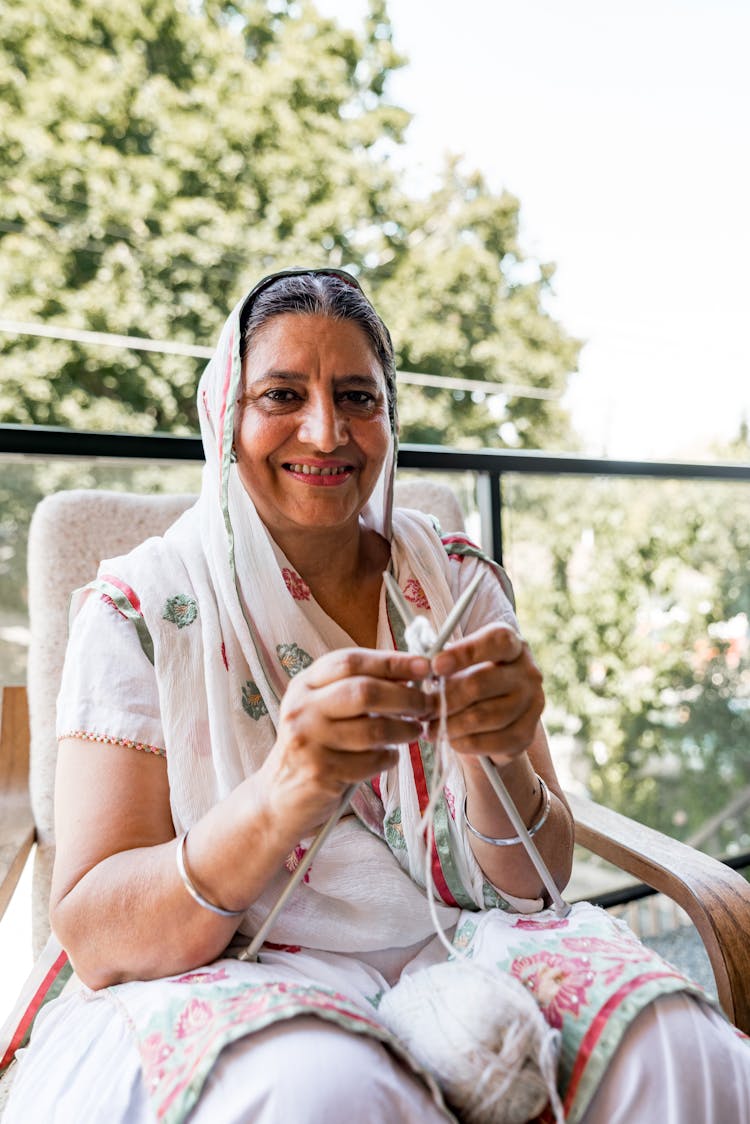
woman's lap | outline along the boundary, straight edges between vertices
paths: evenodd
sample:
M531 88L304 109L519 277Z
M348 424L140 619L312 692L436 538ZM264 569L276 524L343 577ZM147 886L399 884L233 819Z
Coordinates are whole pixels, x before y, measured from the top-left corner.
M313 1016L302 1016L235 1042L222 1052L206 1083L200 1101L189 1117L190 1124L306 1124L347 1124L354 1119L365 1124L445 1124L446 1118L422 1083L410 1073L377 1041L345 1030Z
M582 1120L582 1124L745 1124L750 1124L750 1042L740 1039L721 1015L684 992L660 997L642 1011L627 1030Z

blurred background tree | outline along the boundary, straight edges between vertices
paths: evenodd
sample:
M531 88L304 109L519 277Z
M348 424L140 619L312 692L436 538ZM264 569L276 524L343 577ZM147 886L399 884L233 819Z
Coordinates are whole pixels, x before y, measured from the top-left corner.
M2 55L0 59L0 160L5 171L0 189L0 304L7 319L210 346L227 311L248 284L272 269L303 263L345 266L357 271L390 323L403 370L539 387L542 398L505 397L493 413L480 393L406 389L403 398L403 439L464 444L571 445L572 434L557 400L577 362L578 347L545 310L544 298L554 272L550 265L525 260L518 241L519 203L450 164L438 189L419 199L403 191L392 158L410 118L387 98L388 75L400 64L383 0L373 0L361 34L342 29L304 0L205 0L201 4L163 0L46 0L44 5L2 0ZM184 432L196 429L194 392L202 361L150 352L117 350L60 340L4 335L0 420L99 429Z

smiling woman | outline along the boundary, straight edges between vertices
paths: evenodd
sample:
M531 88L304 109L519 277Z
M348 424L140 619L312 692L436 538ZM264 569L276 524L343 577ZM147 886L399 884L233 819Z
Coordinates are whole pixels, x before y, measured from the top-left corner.
M77 596L58 709L57 848L51 903L51 923L84 986L45 1007L14 1084L5 1124L61 1119L108 1123L304 1124L454 1119L440 1089L462 1119L524 1122L557 1094L538 1074L562 1038L557 1082L568 1120L595 1124L656 1119L692 1124L749 1118L750 1064L747 1049L704 1003L697 988L601 911L581 902L562 918L549 909L542 885L477 758L492 760L559 887L569 877L572 825L541 725L542 678L517 628L507 577L461 534L442 536L428 517L391 506L397 429L390 335L354 279L334 270L288 273L265 279L231 313L199 386L198 403L206 462L200 499L167 533L112 561ZM540 1064L501 1073L494 1064L476 1081L457 1050L458 1082L424 1060L421 1049L437 1023L428 986L415 1006L409 984L434 966L455 980L434 920L485 979L502 980L518 1024L538 1034ZM411 655L383 583L385 571L437 634L464 590L478 590L449 648L430 659ZM319 828L333 817L335 825L288 901L283 895ZM239 959L281 898L257 963ZM433 800L429 791L441 735L449 747ZM664 1085L679 1042L685 1087ZM482 1014L461 1008L469 1038ZM434 831L421 823L429 803Z

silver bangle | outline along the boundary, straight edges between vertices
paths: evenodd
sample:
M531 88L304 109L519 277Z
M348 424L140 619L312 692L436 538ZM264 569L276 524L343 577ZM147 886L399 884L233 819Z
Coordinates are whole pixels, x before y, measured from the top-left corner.
M463 806L465 822L468 829L475 837L488 844L499 847L516 845L522 842L521 837L517 835L509 838L495 838L484 835L470 823L467 813L467 796L465 796ZM543 779L537 774L544 801L542 812L538 820L528 830L529 837L535 835L547 821L551 806L551 799L549 790Z
M242 915L245 911L244 909L236 910L227 910L208 901L197 889L191 880L186 868L184 850L188 832L184 831L178 840L176 854L177 869L184 886L196 903L205 909L223 917L234 917Z

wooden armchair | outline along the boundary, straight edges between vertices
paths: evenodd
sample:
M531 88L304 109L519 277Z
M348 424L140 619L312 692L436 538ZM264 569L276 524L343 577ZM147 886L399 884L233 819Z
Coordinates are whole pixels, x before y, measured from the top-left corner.
M34 515L29 538L29 599L32 640L29 661L28 686L3 688L0 740L0 918L6 908L32 846L36 843L33 901L35 955L42 949L48 934L47 907L54 844L52 806L55 758L55 704L65 647L69 594L94 576L99 559L122 553L152 534L160 534L193 501L193 497L138 496L100 492L63 492L43 500ZM750 1034L750 883L718 861L612 811L571 794L578 843L673 899L687 912L703 939L714 973L719 1000L730 1020ZM445 528L457 529L464 523L454 495L446 486L420 482L397 484L397 503L433 512Z

